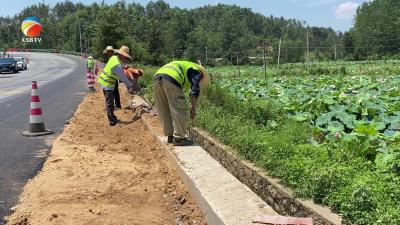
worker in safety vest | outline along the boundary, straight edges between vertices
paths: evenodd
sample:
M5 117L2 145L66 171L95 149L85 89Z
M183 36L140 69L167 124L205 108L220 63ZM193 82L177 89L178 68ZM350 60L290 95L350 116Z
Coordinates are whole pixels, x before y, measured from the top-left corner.
M103 70L98 78L98 82L103 90L106 102L108 121L109 119L110 126L115 126L119 121L114 113L114 107L115 95L114 88L120 79L127 87L129 92L132 93L134 88L132 83L128 80L124 72L121 62L127 62L131 57L129 54L129 47L123 46L118 50L114 50L116 54L111 57L105 66Z
M87 71L91 73L92 74L95 72L93 71L94 69L95 62L93 58L93 56L89 56L87 59Z
M164 131L164 135L168 137L168 143L172 143L176 146L183 146L192 145L193 141L187 138L189 117L189 108L185 98L184 91L186 90L190 90L191 105L190 114L190 118L194 119L196 115L197 100L200 93L200 89L208 85L210 81L208 73L204 67L189 61L174 61L165 65L158 70L155 75L154 87L156 106L161 124Z
M88 56L86 60L86 65L87 71L86 69L87 82L88 88L90 92L94 92L95 90L95 86L94 88L95 83L95 79L94 72L95 60L94 62L93 56Z
M117 81L114 90L114 95L115 101L114 99L115 105L115 109L117 110L122 108L120 99L119 86L119 81ZM107 46L107 47L103 52L104 56L105 54L106 62L108 62L111 57L115 54L115 52L113 48L113 46Z

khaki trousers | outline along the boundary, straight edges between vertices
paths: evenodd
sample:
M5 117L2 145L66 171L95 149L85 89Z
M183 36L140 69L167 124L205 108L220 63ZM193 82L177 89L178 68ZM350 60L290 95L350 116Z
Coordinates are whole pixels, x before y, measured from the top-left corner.
M174 135L175 137L182 138L187 137L188 132L188 128L189 114L188 105L185 98L183 90L167 80L159 78L156 78L154 85L155 96L156 106L161 124L163 128L165 136L170 136Z

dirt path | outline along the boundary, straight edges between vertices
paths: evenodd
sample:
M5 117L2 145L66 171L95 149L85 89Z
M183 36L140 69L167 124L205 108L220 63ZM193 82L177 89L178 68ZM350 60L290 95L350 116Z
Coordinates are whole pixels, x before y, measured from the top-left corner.
M47 160L42 171L31 181L27 184L21 198L21 203L17 205L15 213L8 218L8 224L38 224L42 225L53 224L136 224L140 225L149 224L206 224L200 211L184 187L176 173L167 162L163 150L146 129L141 121L109 128L106 116L103 95L98 90L96 94L89 94L81 104L70 123L54 143L51 154ZM118 118L124 121L129 121L132 117L132 112L128 110L120 110L116 112ZM127 105L126 99L122 99L123 105Z

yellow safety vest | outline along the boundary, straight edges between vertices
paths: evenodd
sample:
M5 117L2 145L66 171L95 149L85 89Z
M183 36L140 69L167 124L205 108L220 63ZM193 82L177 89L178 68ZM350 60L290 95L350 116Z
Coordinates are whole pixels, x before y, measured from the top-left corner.
M89 69L93 69L94 67L94 60L92 59L87 59L87 68Z
M160 68L156 73L155 76L162 74L168 75L178 82L181 86L182 88L187 90L190 89L191 84L189 80L188 82L187 71L190 69L192 69L200 71L197 64L187 61L173 61L169 63Z
M112 68L113 68L118 65L121 64L117 56L112 56L106 65L98 78L98 83L105 87L114 87L118 81L118 76L112 73Z

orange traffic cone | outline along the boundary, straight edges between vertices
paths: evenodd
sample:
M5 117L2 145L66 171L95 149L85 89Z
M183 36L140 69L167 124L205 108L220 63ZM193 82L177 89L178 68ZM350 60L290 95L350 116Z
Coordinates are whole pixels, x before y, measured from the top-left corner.
M39 96L37 92L37 83L36 81L32 81L31 103L30 112L29 131L26 131L22 132L23 135L29 137L33 137L37 136L48 135L53 133L54 132L50 130L46 130L42 116L42 110L40 106L40 100Z

